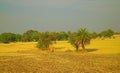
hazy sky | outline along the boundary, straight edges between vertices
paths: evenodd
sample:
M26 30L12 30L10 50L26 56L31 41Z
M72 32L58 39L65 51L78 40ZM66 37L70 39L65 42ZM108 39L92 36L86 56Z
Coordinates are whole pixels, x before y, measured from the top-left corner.
M0 33L5 32L22 33L30 29L41 31L69 31L67 30L75 31L79 29L81 27L85 27L89 29L87 30L94 31L99 31L110 28L116 31L120 31L120 0L0 0Z

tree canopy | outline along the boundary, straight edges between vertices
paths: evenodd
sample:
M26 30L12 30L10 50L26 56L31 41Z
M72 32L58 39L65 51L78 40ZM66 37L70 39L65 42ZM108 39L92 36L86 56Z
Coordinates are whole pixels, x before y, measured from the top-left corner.
M38 48L46 50L44 49L48 49L50 44L52 44L52 40L50 38L48 33L46 31L45 33L41 33L39 39L37 46Z
M110 38L114 35L114 31L110 29L103 31L98 35L101 37L106 37Z
M69 39L69 41L76 49L77 50L78 50L80 46L81 46L84 51L85 49L85 45L90 44L90 40L91 38L89 32L84 28L80 28L80 30L78 30L78 32L71 35Z
M6 43L13 42L16 40L16 35L13 33L2 33L0 36L0 40L2 43Z
M38 41L39 37L39 32L34 30L29 30L25 32L22 37L22 41L28 42L31 41Z

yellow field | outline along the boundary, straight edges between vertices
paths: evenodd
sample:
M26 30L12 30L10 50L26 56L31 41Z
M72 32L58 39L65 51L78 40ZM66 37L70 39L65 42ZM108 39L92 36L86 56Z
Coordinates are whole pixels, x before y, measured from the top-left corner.
M91 41L91 44L86 46L88 53L83 54L82 52L72 52L70 51L75 51L75 48L67 41L57 41L57 43L50 46L50 47L55 49L55 52L46 51L42 51L37 48L36 47L37 42L19 42L15 43L5 44L0 43L0 73L35 73L39 72L48 73L119 73L120 71L120 36L113 39L107 39L103 40L97 39ZM64 52L61 52L62 51Z
M117 35L116 37L115 35L115 39L109 39L107 38L103 40L99 39L97 39L91 40L91 41L90 45L87 45L86 48L89 52L90 50L90 53L101 54L120 54L120 36ZM58 41L56 45L55 43L52 47L59 48L56 50L63 51L72 50L72 51L76 49L71 45L71 44L66 41L59 41L59 43ZM81 46L80 49L82 49Z
M120 54L120 37L116 37L115 39L109 39L101 40L95 39L97 40L92 40L90 45L87 46L88 49L95 49L97 50L90 53L104 54Z
M102 54L116 54L120 53L120 36L118 36L114 39L106 39L102 40L100 39L95 39L91 41L91 44L86 46L87 50L91 52L89 53ZM21 42L17 42L17 43L4 44L0 43L0 53L7 53L16 52L23 51L32 50L30 51L34 50L36 50L39 48L36 48L36 44L38 43L34 42L23 42L25 43ZM73 51L76 49L69 43L67 42L69 41L57 41L57 43L50 46L51 48L55 48L55 51L71 51L69 50Z
M24 42L26 43L21 42L17 42L17 43L3 44L1 42L0 47L0 51L1 53L5 52L9 52L7 53L11 52L15 52L28 50L38 49L36 47L36 43L34 42Z

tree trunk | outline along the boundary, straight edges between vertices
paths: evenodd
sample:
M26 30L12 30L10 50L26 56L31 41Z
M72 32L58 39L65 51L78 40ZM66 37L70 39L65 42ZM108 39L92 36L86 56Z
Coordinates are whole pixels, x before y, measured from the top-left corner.
M79 48L77 44L76 46L76 51L78 51L78 47Z
M81 45L83 50L85 50L85 45L83 39Z
M78 51L78 48L76 48L76 51Z

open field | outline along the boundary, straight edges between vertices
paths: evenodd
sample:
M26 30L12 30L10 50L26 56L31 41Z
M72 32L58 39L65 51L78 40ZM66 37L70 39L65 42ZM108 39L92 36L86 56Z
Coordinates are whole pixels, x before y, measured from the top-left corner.
M120 36L116 36L116 38L114 39L108 39L108 38L103 40L99 39L97 39L91 40L91 41L90 45L87 45L86 48L90 53L101 54L120 54ZM66 41L58 41L60 42L56 42L58 43L51 46L54 47L58 50L56 51L65 51L69 50L73 51L76 49L71 45L69 45L71 44ZM82 49L81 47L80 49Z
M75 48L66 41L60 41L50 46L51 48L55 48L55 52L46 51L42 51L36 48L36 42L22 43L22 42L6 44L0 44L0 73L10 73L8 72L15 73L19 73L23 72L27 73L31 72L32 73L34 72L35 73L39 72L44 73L119 73L120 71L120 38L119 36L114 39L103 39L105 40L96 39L91 41L91 44L86 46L88 52L87 53L75 52Z
M9 73L7 72L16 73L23 73L21 72L30 73L38 73L36 72L45 73L119 73L120 71L120 55L106 55L90 54L86 54L72 53L68 52L66 53L60 52L62 53L54 52L55 53L47 52L49 53L36 51L32 52L30 52L18 53L21 54L22 55L13 56L1 56L0 59L0 73ZM16 54L18 54L17 53L13 53Z
M89 52L90 50L90 53L101 54L120 54L120 36L118 36L114 39L108 39L108 38L103 40L99 39L97 39L91 40L91 41L90 45L87 45L86 47ZM36 46L37 42L19 42L15 43L5 44L0 43L0 53L4 53L7 52L5 53L17 52L22 51L33 50L37 50L38 48ZM55 51L75 51L75 48L69 43L67 42L69 41L57 41L57 43L50 46L50 47L55 49Z

